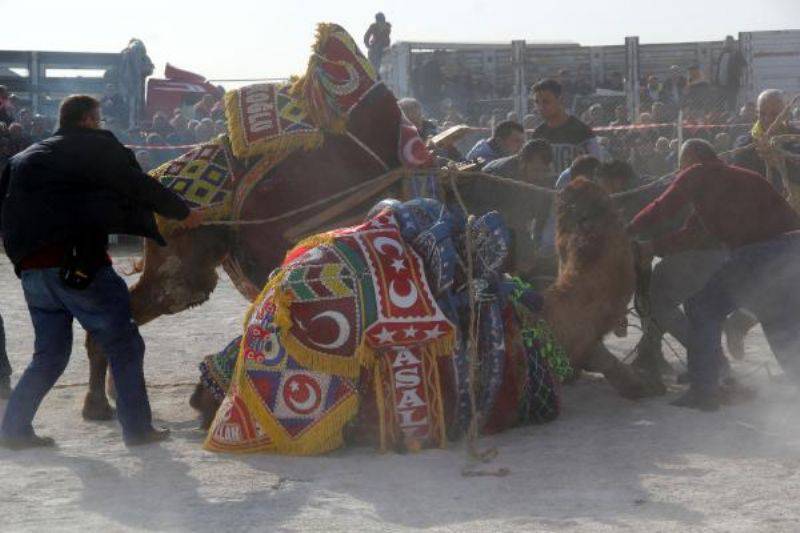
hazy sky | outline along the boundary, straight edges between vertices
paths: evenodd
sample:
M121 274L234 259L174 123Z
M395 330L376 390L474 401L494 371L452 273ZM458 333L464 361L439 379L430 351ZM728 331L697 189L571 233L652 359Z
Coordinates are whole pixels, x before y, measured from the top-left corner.
M495 0L393 0L370 2L343 0L293 0L273 1L219 0L213 1L133 0L0 0L4 21L0 37L0 49L90 51L120 51L133 36L143 39L160 75L166 61L212 78L251 77L281 77L303 71L316 22L325 21L341 23L359 42L376 11L384 11L393 26L393 40L484 41L509 41L513 39L573 41L590 45L621 44L626 35L638 35L643 43L722 39L726 35L744 31L800 28L800 0Z

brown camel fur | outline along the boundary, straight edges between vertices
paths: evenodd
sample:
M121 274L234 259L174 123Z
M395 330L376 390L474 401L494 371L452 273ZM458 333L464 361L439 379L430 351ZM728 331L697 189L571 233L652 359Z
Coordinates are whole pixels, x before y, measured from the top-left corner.
M663 393L664 389L659 380L622 363L604 347L601 341L605 335L625 323L628 305L635 290L634 258L631 244L616 208L610 197L597 185L585 179L577 179L559 195L557 202L557 249L559 260L559 274L556 282L545 291L544 317L567 353L573 368L600 371L623 397L634 398Z
M666 390L660 380L646 371L623 364L602 345L602 337L623 323L635 284L632 245L624 231L619 202L612 201L600 186L582 179L559 194L550 189L528 187L509 181L468 176L457 180L459 193L471 213L482 213L494 209L502 214L515 239L525 239L532 218L542 215L541 206L555 203L557 219L557 245L559 257L559 279L545 293L545 298L550 301L546 317L559 336L575 369L601 372L622 396L633 399L662 393ZM509 267L510 272L537 272L537 265L518 264L517 258L512 257Z

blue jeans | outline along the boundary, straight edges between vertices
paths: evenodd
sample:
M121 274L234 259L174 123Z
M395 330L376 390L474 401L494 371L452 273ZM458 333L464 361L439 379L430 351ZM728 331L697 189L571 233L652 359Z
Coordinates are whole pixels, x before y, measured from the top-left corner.
M770 347L784 371L800 383L800 269L800 232L792 232L770 240L742 247L731 252L731 256L701 290L686 302L686 313L690 323L687 351L690 377L693 387L705 390L714 390L718 384L722 326L727 315L740 307L753 312L761 323Z
M0 317L0 382L4 379L9 379L12 372L6 349L6 340L3 320L1 315Z
M144 343L131 316L128 288L125 283L111 267L103 267L85 290L68 289L59 279L57 268L23 271L22 284L34 328L35 338L33 359L19 380L8 402L0 431L6 437L23 437L33 433L32 421L41 402L66 368L71 352L73 336L72 329L73 317L92 335L109 361L117 390L117 411L125 439L142 435L151 429L151 412L146 390L143 372Z

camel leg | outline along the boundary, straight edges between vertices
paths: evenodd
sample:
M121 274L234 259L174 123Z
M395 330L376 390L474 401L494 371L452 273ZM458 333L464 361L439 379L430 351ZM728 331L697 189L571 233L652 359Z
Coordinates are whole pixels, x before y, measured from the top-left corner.
M664 394L667 390L658 375L650 375L631 366L624 364L605 348L602 342L598 342L591 350L587 365L588 370L602 373L606 379L621 396L630 399L635 399Z
M108 362L100 347L92 340L91 336L87 333L86 342L86 348L90 366L89 390L84 401L83 418L87 420L108 420L114 417L114 412L109 402L108 397L116 399L116 393L112 375L108 370ZM135 323L140 326L164 314L169 314L168 309L159 309L151 305L138 305L143 298L135 285L131 290L132 306L132 315Z
M663 333L656 323L650 318L646 317L641 320L643 335L635 349L636 357L631 364L635 367L640 369L652 375L659 375L673 371L672 367L663 355L662 344Z
M89 389L85 398L82 414L83 418L87 420L109 420L113 418L114 412L109 403L104 389L105 383L105 378L108 366L108 361L90 335L87 334L85 344L90 368Z
M161 248L150 242L144 244L144 268L138 281L130 290L131 312L134 323L141 326L163 315L174 314L205 302L216 287L218 278L215 270L229 251L228 230L199 229L173 236L169 247ZM83 415L86 420L106 420L112 417L113 413L104 390L108 364L99 346L87 335L86 347L90 363L90 376L89 391L84 401ZM109 380L109 388L113 390L113 381Z

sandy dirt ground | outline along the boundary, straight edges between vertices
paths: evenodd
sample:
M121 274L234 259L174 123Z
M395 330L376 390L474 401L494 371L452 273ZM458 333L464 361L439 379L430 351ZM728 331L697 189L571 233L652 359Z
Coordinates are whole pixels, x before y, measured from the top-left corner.
M201 357L224 346L237 333L246 303L225 277L209 303L178 316L159 319L141 330L148 346L145 365L156 420L174 431L169 443L129 451L122 445L117 423L84 423L79 413L88 377L82 330L77 333L72 361L57 387L44 402L36 422L37 432L57 438L58 449L17 452L0 451L0 531L411 531L725 531L800 531L800 428L796 392L783 378L759 330L748 337L746 360L733 366L744 382L758 388L758 397L750 403L728 407L717 413L702 413L668 406L679 390L675 386L667 396L635 403L618 398L604 381L590 376L566 388L563 416L552 424L519 429L481 440L481 446L496 446L500 455L489 467L511 469L507 477L465 478L460 473L467 459L462 444L412 455L380 455L369 449L349 449L318 458L218 455L201 450L202 435L188 401ZM1 305L16 380L31 356L33 335L20 287L5 257L0 262ZM607 341L622 357L637 339L634 333L626 339Z

